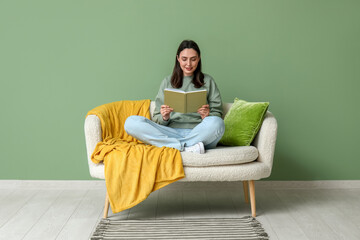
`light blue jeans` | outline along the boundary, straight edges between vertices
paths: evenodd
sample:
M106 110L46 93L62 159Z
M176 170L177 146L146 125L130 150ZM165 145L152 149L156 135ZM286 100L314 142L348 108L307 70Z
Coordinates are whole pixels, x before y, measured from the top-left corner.
M209 116L203 119L202 122L192 129L172 128L158 124L144 117L135 115L127 118L124 127L127 133L137 139L145 143L160 147L164 146L179 149L177 150L183 151L185 146L192 146L199 142L203 142L205 149L215 148L223 135L225 130L224 122L220 117L214 116Z

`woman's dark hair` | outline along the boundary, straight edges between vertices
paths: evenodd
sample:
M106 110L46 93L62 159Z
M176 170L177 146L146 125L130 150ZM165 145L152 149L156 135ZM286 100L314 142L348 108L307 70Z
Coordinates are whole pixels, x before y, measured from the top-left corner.
M175 64L171 78L171 85L175 88L181 88L183 83L183 72L177 59L177 56L179 56L181 51L188 48L189 49L194 49L197 53L200 58L200 50L198 46L195 41L189 40L185 40L183 41L182 41L178 48L177 53L175 59ZM204 75L201 71L201 57L196 68L196 69L193 74L192 82L196 88L199 88L204 85Z

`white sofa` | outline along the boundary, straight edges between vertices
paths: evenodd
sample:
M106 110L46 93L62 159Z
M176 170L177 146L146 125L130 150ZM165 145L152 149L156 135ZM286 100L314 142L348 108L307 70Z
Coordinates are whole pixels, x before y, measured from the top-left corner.
M248 194L248 184L250 189L251 212L253 217L256 217L255 194L254 180L258 180L264 178L269 177L271 173L277 133L277 122L273 114L268 111L265 116L263 123L251 146L219 146L215 149L207 150L205 154L200 154L184 152L181 153L186 177L178 181L186 181L190 182L197 181L242 181L244 189L245 201L249 203ZM100 121L98 117L94 115L89 115L85 121L85 133L89 170L92 177L100 179L105 179L104 172L104 164L96 164L91 161L91 156L97 143L102 140L102 133ZM104 218L107 217L109 205L108 196L106 193L104 214ZM224 116L232 105L231 103L223 103ZM154 111L155 104L152 100L150 107L151 117Z

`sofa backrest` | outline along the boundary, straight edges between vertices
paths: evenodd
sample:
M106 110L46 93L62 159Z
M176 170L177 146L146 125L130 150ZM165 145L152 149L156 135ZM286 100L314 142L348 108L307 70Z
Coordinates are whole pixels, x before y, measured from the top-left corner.
M223 118L229 110L232 104L233 103L223 103ZM155 101L151 101L150 108L151 119L152 119L155 107Z

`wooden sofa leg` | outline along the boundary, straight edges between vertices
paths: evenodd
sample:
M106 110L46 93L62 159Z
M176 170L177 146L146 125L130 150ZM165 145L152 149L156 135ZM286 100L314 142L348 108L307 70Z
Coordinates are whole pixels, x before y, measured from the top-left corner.
M248 185L248 181L243 181L243 186L245 201L247 203L249 203L249 194Z
M256 211L255 194L255 189L254 180L250 180L249 182L250 194L251 208L252 216L255 217L256 217Z
M108 214L109 206L109 197L107 192L106 191L105 204L104 209L104 213L103 217L106 218L107 218Z

